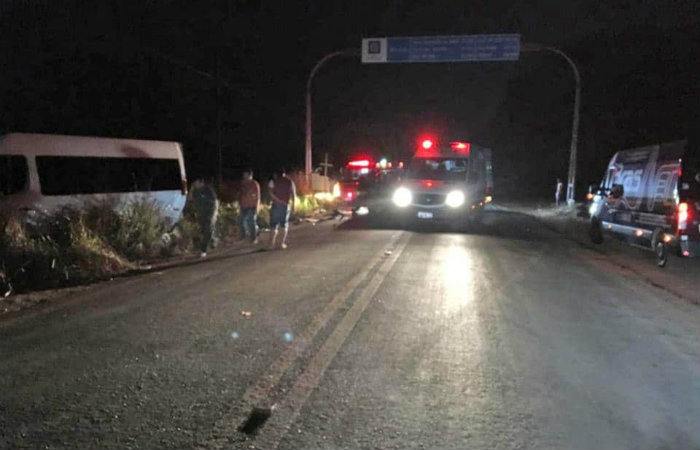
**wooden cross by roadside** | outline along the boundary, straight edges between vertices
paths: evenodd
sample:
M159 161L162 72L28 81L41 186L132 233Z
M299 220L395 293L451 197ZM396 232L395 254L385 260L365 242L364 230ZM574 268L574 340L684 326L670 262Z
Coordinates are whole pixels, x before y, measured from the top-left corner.
M325 153L324 158L324 162L320 164L323 168L323 175L326 176L327 176L327 171L329 167L333 167L333 164L330 164L328 161L328 153Z

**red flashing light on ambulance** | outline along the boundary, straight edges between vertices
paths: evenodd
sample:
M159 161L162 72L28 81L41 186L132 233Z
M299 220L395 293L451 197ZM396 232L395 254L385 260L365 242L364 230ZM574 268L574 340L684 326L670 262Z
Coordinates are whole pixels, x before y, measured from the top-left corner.
M437 155L439 151L437 147L436 141L432 138L424 138L419 140L416 151L415 156L426 157L433 157Z
M452 142L451 145L452 150L457 153L464 154L469 154L471 148L471 144L467 142Z
M372 163L369 159L365 158L361 159L359 159L351 160L347 162L347 166L350 168L369 168L372 164Z

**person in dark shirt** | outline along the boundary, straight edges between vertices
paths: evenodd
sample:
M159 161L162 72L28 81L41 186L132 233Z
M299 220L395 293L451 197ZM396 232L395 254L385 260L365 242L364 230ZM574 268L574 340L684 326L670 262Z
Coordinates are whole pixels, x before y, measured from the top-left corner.
M274 250L279 227L283 229L282 239L280 248L287 249L288 222L290 213L294 211L296 196L296 189L292 180L288 178L285 169L280 169L275 174L273 178L268 184L269 193L272 200L272 206L270 212L270 225L271 229L270 248Z
M207 257L207 251L211 243L218 210L218 201L210 179L199 179L193 183L191 194L197 221L199 225L201 234L201 257Z

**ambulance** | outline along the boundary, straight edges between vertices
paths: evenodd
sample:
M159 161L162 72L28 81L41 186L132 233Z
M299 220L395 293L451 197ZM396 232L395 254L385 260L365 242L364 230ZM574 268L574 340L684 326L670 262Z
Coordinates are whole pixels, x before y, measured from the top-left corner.
M441 141L432 137L419 140L416 151L406 166L406 170L399 184L393 192L391 198L393 209L392 214L404 220L469 222L477 218L481 209L493 199L493 173L491 149L472 143L460 140L451 140Z

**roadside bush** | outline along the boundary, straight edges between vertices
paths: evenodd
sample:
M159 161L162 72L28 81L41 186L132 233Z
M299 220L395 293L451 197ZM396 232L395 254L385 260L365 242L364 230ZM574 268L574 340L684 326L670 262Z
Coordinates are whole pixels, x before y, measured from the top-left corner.
M338 206L338 199L330 195L329 196L319 199L318 200L318 204L319 208L325 211L330 211L335 210Z
M240 211L238 203L221 203L219 206L215 234L217 238L224 241L230 239L235 238L239 232L238 227L238 218Z
M180 254L188 252L199 245L199 240L201 237L199 227L193 215L187 214L182 217L182 218L174 228L168 235L168 244L166 252L166 255Z
M146 199L141 199L130 202L118 210L113 202L106 201L89 205L83 213L87 227L118 253L133 261L158 255L164 246L163 237L167 230L167 222L163 217L161 208L154 202Z
M311 195L306 195L298 198L295 206L295 213L296 217L301 218L307 218L312 216L319 206L319 203L317 199Z
M270 207L267 205L261 205L260 211L258 212L257 221L258 227L262 229L268 229L270 225Z
M154 255L162 245L162 237L166 231L166 223L163 217L161 209L155 203L145 200L137 200L129 204L119 215L121 219L121 224L116 233L109 236L110 244L121 253L132 260Z
M288 173L288 177L294 182L298 196L307 196L313 194L310 184L307 179L304 171L293 171Z
M335 199L327 198L319 199L312 195L298 197L295 216L300 219L309 218L323 212L332 210L336 208L336 204Z
M103 239L86 225L84 212L66 208L55 214L32 218L31 222L16 216L6 216L0 219L1 232L0 237L0 262L6 277L17 290L36 289L55 287L108 276L126 270L132 266L105 243Z
M7 279L13 283L16 289L21 289L26 285L35 281L49 283L56 276L50 268L55 265L54 261L60 256L58 248L48 236L41 236L37 238L32 238L18 216L5 214L0 219L2 230L0 237L0 257L3 271Z
M125 258L121 256L105 242L104 237L99 236L95 231L87 226L85 222L85 214L76 212L69 225L71 238L70 259L73 271L78 279L90 279L107 277L133 267Z
M91 204L82 209L65 208L55 213L41 216L23 217L11 214L0 214L0 287L6 286L9 281L17 291L35 290L63 286L113 276L136 267L135 261L189 252L200 245L201 233L191 207L187 209L180 222L169 232L169 223L162 217L160 208L154 203L146 200L138 200L118 209L114 202L108 201ZM237 203L224 203L219 206L215 235L218 240L225 241L237 236L239 208ZM326 203L311 196L303 196L298 200L296 216L302 218L311 216ZM258 225L262 228L269 228L269 206L263 204L258 215Z

